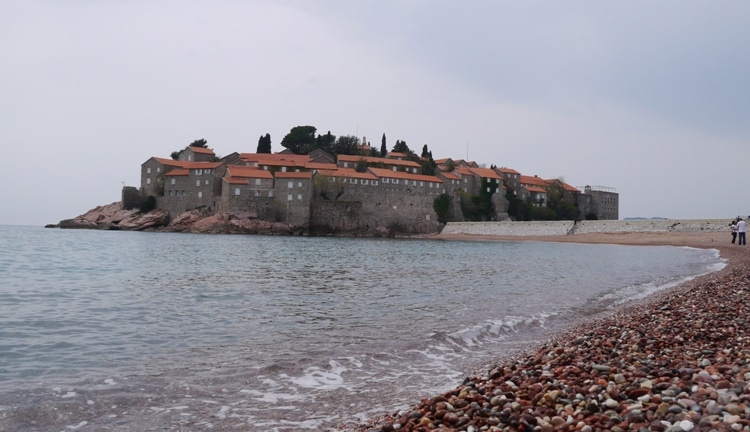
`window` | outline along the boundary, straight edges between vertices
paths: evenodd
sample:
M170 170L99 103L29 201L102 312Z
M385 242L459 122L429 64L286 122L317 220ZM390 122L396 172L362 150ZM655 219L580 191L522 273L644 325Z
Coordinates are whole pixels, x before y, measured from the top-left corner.
M202 175L202 170L200 169L196 169L195 172L196 175Z
M375 186L378 186L378 181L373 181L373 183L371 183Z
M423 187L424 186L424 182L422 181L420 181L419 184L420 187Z
M294 187L294 183L293 181L289 181L288 184L288 188L290 189Z
M160 167L157 167L156 172L159 173L160 173Z
M148 175L149 174L151 173L151 168L150 167L146 169Z
M173 190L169 190L169 196L173 196L173 192L175 192Z
M260 196L260 191L257 189L255 189L254 196Z
M199 187L200 185L200 180L197 180L196 182L196 186Z
M268 192L268 197L273 197L273 192L274 191L270 190Z
M365 179L363 179L362 182L363 185L365 185L369 184L369 180Z
M171 181L171 185L175 185L176 183L176 182L175 178L172 178Z
M285 172L287 171L287 167L281 167L281 172Z
M241 193L241 192L240 188L235 188L235 196L239 196Z
M415 179L413 182L413 186L417 186L417 182Z
M146 179L146 184L151 184L151 179L149 178Z
M399 184L399 179L393 179L393 183L398 184Z
M487 187L486 190L488 193L491 192L491 188L489 187Z
M433 188L433 184L431 181L429 184L430 189L431 188Z
M352 178L354 179L350 179L350 183L353 184L357 184L357 179Z
M427 214L426 216L426 220L428 220L429 222L430 218L430 214Z
M395 210L399 207L397 205L393 205L393 209Z
M187 194L185 190L180 191L182 192L182 196L186 196Z
M293 200L293 196L292 194L288 194L288 201L292 201Z
M211 169L206 169L203 171L207 174L210 174L211 173Z
M255 185L261 185L261 179L255 179Z
M329 177L329 182L334 182L336 181L335 177Z
M202 191L199 191L198 194L198 198L202 198Z
M298 182L298 187L302 187L302 182Z
M384 178L383 181L383 183L387 183L385 184L389 183L389 178Z
M205 185L209 185L209 180L205 180Z
M297 198L299 199L297 200L302 200L302 194L298 194Z

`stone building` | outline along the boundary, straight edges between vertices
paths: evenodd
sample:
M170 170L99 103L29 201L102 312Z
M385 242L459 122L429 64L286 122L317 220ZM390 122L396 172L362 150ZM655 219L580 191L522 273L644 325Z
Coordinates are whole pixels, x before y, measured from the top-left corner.
M319 149L309 155L250 153L233 153L219 161L212 150L200 147L188 147L180 153L180 160L153 157L142 163L140 197L156 197L158 208L166 209L172 217L189 210L204 209L209 212L248 214L266 220L310 227L311 232L344 232L359 233L374 229L418 233L434 232L440 227L433 206L436 198L443 193L451 197L450 220L462 220L461 199L490 192L498 220L508 219L506 192L511 191L519 198L540 205L547 205L549 187L558 181L560 187L576 195L581 208L605 218L617 218L617 194L610 191L587 187L584 193L556 179L544 180L536 176L523 176L517 171L507 168L492 169L480 167L472 161L441 159L435 175L423 175L421 165L403 154L391 153L386 158L340 155L336 159Z
M597 219L604 220L619 220L619 195L614 188L602 186L591 186L587 185L582 188L583 192L579 198L579 205L581 212L583 218L587 218L591 214L595 215Z

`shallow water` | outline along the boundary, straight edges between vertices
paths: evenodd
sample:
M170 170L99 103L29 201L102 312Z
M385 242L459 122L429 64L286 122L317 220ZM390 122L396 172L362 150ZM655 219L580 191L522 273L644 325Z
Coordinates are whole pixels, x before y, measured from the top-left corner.
M684 248L546 243L478 242L282 237L50 230L34 227L0 226L0 430L259 430L280 431L345 429L347 422L401 409L419 399L458 385L465 375L516 349L546 338L554 330L611 307L723 266L716 252Z

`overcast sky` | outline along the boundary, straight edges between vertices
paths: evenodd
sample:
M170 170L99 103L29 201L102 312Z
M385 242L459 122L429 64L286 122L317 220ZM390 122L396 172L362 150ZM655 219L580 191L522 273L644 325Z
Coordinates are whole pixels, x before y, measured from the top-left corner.
M270 133L274 152L283 150L279 142L294 125L313 125L322 133L362 136L378 147L385 132L389 150L398 138L419 153L426 143L435 158L449 157L513 168L526 175L563 179L574 186L597 185L615 188L620 195L620 217L727 218L750 213L750 2L744 1L444 1L428 0L316 1L0 0L0 120L5 164L0 173L0 224L44 225L76 216L94 207L119 200L122 184L139 186L140 165L151 156L167 157L196 139L205 138L216 153L255 152L259 136Z

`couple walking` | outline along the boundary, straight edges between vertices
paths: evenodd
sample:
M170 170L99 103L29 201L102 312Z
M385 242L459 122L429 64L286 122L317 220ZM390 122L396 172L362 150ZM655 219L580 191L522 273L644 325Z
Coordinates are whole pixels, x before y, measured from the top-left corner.
M746 222L742 218L738 217L732 222L731 227L732 239L731 243L734 244L737 237L739 237L738 245L746 245Z

